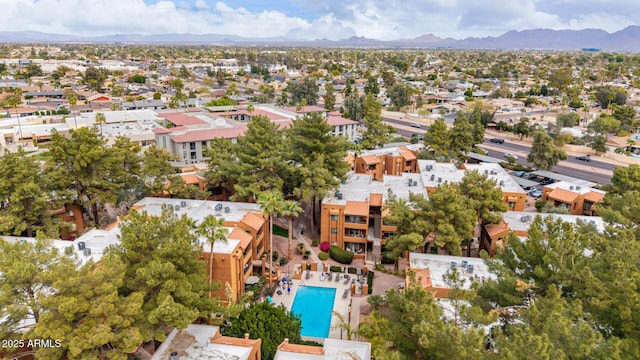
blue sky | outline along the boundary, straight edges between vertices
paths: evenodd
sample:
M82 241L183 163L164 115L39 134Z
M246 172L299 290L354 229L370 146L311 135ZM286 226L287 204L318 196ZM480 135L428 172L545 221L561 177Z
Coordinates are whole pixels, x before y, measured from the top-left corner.
M459 39L472 36L498 36L508 31L540 28L559 29L599 28L611 32L620 30L627 26L640 24L640 0L340 0L240 0L41 0L0 0L0 31L13 31L28 30L64 34L87 35L129 34L204 33L235 35L252 38L283 37L294 39L341 39L357 36L387 40L411 38L426 34Z

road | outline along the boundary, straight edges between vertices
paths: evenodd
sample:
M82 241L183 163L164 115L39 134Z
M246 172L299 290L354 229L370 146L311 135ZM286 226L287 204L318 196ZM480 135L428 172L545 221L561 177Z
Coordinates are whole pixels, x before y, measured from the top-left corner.
M616 165L605 162L594 160L587 162L576 160L574 156L568 156L567 160L559 162L559 164L552 168L553 172L564 175L595 182L602 184L610 184L611 180L612 172ZM486 141L478 146L486 151L488 156L503 159L505 153L510 153L518 156L517 163L529 166L534 166L526 160L531 146L506 142L502 144L496 144Z
M613 170L616 166L610 163L596 160L587 163L587 162L576 160L574 156L568 156L567 160L561 162L551 169L554 172L564 175L595 182L602 184L610 184ZM501 144L490 143L487 137L484 143L478 146L487 152L488 156L503 159L505 153L510 153L519 157L515 162L532 167L534 165L525 160L530 150L530 145L506 142ZM384 121L395 128L399 135L410 138L413 133L424 134L428 128L428 125L419 123L410 119L402 120L386 117L384 117ZM411 127L412 122L421 126L419 127Z

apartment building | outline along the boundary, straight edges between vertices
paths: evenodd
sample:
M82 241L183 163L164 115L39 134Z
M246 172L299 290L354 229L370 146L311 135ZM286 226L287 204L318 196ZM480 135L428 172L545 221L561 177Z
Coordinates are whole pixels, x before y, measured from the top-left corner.
M328 242L366 257L369 249L373 249L373 256L379 256L381 247L384 243L384 239L395 232L396 227L384 223L383 219L386 213L383 209L385 202L391 194L401 199L409 199L410 194L420 194L426 198L428 196L420 174L408 173L402 173L398 176L388 175L381 181L376 181L373 174L363 174L351 172L348 176L347 180L342 183L338 190L323 199L321 209L321 242Z
M237 301L244 292L245 284L250 276L254 275L254 269L263 268L261 258L264 253L269 251L269 243L266 235L268 231L265 219L257 204L248 203L158 198L144 198L132 207L138 211L144 211L153 216L160 216L163 206L171 206L176 214L180 215L185 214L197 224L210 214L225 220L224 225L228 229L227 242L215 243L213 250L213 280L224 284L215 294L226 300L225 287L226 282L231 286L233 301ZM210 258L210 247L205 238L200 238L203 246L202 260L208 262Z
M438 163L433 160L418 160L418 164L427 192L431 193L435 191L439 185L447 183L459 183L467 172L476 170L481 174L486 175L489 179L494 180L503 193L503 197L502 201L506 204L509 211L523 211L526 203L526 193L518 183L498 164L492 163L470 164L463 164L459 170L454 164L448 163Z
M411 144L413 145L398 146L366 151L359 155L355 154L351 154L347 157L347 161L352 164L355 173L362 174L369 174L373 175L375 181L382 181L385 175L393 175L397 176L403 173L419 173L417 155L424 147L422 144Z
M234 142L246 132L246 124L239 124L235 122L231 122L219 116L211 116L205 112L196 111L187 113L164 113L159 115L164 123L164 127L157 128L153 131L155 135L155 142L157 146L164 149L177 157L179 163L186 164L194 164L204 162L206 158L204 152L208 147L211 140L215 138L227 138Z
M597 216L596 206L604 201L605 191L579 185L565 181L561 181L552 184L546 185L543 189L541 200L552 204L557 207L563 207L572 215L576 215Z

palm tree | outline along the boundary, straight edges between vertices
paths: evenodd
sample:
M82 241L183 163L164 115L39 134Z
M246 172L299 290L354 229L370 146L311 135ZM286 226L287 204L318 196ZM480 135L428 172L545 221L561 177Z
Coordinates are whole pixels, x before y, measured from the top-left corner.
M69 93L67 96L67 99L72 111L74 119L75 128L77 131L77 123L75 111L75 107L77 103L77 95L73 93Z
M21 99L17 96L12 96L7 99L7 103L9 106L14 107L14 111L15 111L18 122L19 131L20 137L20 141L21 139L22 141L23 137L21 126L19 113L18 115L17 110L17 106L21 103Z
M282 212L284 197L282 193L278 190L271 189L263 192L258 195L257 203L258 203L262 211L268 216L269 228L269 268L270 266L269 273L268 284L272 285L273 257L273 216Z
M303 211L298 202L291 200L286 200L283 204L281 215L286 216L288 220L288 251L287 258L291 261L291 256L292 248L291 250L292 241L293 223L293 219L302 213Z
M213 273L213 247L216 242L222 242L226 243L227 241L228 230L224 226L224 218L217 218L212 215L208 215L203 219L201 224L198 225L197 229L197 233L202 236L205 237L210 246L209 253L209 285L212 285Z
M102 124L106 123L106 117L104 113L100 112L97 112L95 116L95 123L99 124L100 126L100 133L102 136Z

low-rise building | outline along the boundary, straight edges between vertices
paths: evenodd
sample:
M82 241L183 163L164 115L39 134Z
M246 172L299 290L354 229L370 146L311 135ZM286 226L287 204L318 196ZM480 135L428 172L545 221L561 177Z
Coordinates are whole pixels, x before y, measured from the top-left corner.
M248 334L243 338L236 338L221 335L219 327L208 325L199 325L193 324L182 330L174 329L151 357L143 350L138 350L146 354L137 354L142 358L149 358L152 360L175 360L224 359L249 360L261 360L261 339L250 339Z
M543 189L541 201L550 203L555 206L564 208L572 215L582 215L593 216L597 215L596 206L604 201L605 191L579 185L564 181L562 181L546 185Z
M348 340L330 339L328 338L324 340L322 347L304 345L290 344L287 338L278 347L275 355L274 360L327 360L348 359L371 360L371 344L369 343Z
M478 173L486 175L489 179L494 180L503 193L503 202L506 204L509 211L523 211L526 203L526 193L518 183L498 164L492 163L470 164L463 164L459 170L453 163L438 163L433 160L418 160L418 166L428 193L435 192L438 186L447 183L459 183L466 174L470 171L477 171Z
M435 298L447 298L448 294L451 289L451 285L447 280L447 274L453 271L457 271L460 279L460 289L465 290L469 290L473 281L479 279L489 279L495 277L489 270L483 259L466 257L429 254L411 252L409 255L409 269L407 273L404 286L413 286L412 282L416 282L424 289L432 293Z
M494 255L496 247L502 246L505 238L512 232L517 236L522 237L527 237L531 224L536 216L546 218L561 219L562 221L574 224L581 222L594 226L597 232L602 232L605 228L605 224L602 218L597 216L591 216L564 214L544 213L535 213L519 211L507 211L502 214L503 218L502 222L498 224L487 224L482 227L479 242L479 249L487 251L490 256Z
M321 209L321 242L327 242L358 254L366 255L369 249L373 249L373 256L380 257L380 248L384 243L384 239L395 232L397 227L383 223L384 214L383 207L390 194L394 195L398 198L408 200L411 194L420 194L426 198L428 196L420 174L408 173L402 173L398 176L388 175L381 181L376 181L373 174L366 174L350 173L339 189L323 199Z

